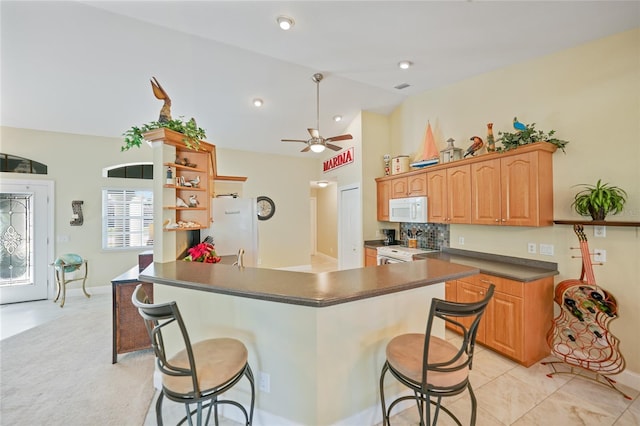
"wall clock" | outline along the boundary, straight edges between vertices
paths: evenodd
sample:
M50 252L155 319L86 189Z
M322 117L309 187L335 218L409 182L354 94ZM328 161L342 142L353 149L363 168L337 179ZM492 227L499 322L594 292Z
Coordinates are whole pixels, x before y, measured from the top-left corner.
M264 196L258 196L257 199L257 215L259 220L267 220L274 216L275 210L275 204L271 198Z

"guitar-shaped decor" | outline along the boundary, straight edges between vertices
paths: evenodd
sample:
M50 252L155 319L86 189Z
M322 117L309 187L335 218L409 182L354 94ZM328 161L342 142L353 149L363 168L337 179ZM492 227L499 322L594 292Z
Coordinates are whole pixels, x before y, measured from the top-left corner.
M622 372L625 367L625 361L618 348L620 342L609 330L608 326L610 321L618 316L617 301L612 295L597 285L594 274L586 236L582 225L576 224L573 229L579 239L582 261L582 271L579 279L564 280L556 286L554 300L560 307L560 311L547 335L547 341L553 354L563 361L542 362L543 365L550 365L554 371L547 376L551 377L555 374L570 374L579 375L610 387L622 394L627 399L632 399L616 387L616 381L607 376ZM569 372L556 369L556 364L568 364L570 368ZM595 377L582 374L585 370L595 373Z

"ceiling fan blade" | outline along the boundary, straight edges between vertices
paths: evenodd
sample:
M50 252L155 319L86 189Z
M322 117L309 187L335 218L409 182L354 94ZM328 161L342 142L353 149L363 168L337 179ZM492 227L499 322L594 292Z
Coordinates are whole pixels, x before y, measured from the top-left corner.
M342 135L336 136L325 139L326 142L333 142L338 141L354 139L353 138L351 134L344 134Z
M316 129L314 129L308 128L308 131L312 138L319 138L320 136L319 131Z
M298 142L307 143L307 141L305 140L301 140L285 139L280 140L283 142Z
M325 143L326 147L335 151L338 151L342 149L342 147L328 143Z
M303 149L299 152L308 152L310 150L310 146L309 145L307 146Z

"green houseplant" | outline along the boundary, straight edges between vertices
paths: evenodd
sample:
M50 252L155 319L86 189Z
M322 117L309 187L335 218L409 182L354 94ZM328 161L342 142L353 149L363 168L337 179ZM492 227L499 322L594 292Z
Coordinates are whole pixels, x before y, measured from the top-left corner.
M616 214L622 211L628 195L624 190L616 186L613 186L607 183L602 184L600 178L595 185L586 184L582 184L583 189L576 194L572 205L575 209L577 213L583 216L590 216L595 220L603 220L608 213Z
M139 127L133 126L122 134L125 138L123 147L121 145L121 151L125 151L135 147L140 147L144 139L143 134L149 131L161 128L166 128L184 134L183 141L188 149L198 150L200 144L200 140L206 138L205 130L198 127L193 117L188 121L184 121L182 117L176 119L170 119L166 121L155 121L144 124Z
M518 148L519 146L544 141L555 145L564 152L566 152L564 148L570 142L562 140L553 137L555 130L552 130L547 133L540 130L535 130L535 123L527 124L524 129L514 132L499 132L497 141L502 143L503 147L498 147L495 151L507 151Z

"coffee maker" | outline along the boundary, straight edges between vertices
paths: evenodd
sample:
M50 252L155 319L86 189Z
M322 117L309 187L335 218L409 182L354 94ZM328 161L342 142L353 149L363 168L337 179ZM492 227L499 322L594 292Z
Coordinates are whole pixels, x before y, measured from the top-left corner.
M383 244L386 245L391 245L395 244L395 229L381 229L381 230L383 237Z

